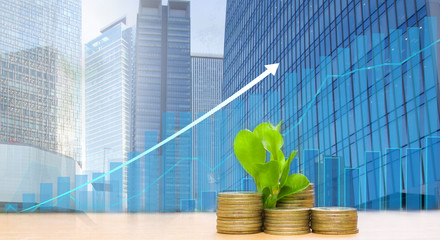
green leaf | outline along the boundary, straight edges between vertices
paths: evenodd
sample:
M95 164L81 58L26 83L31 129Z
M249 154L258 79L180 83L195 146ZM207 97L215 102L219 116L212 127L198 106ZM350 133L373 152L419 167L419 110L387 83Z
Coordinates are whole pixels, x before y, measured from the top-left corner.
M277 156L278 160L281 164L281 166L283 166L285 158L283 151L280 148L277 152L276 158ZM275 160L275 156L271 154L270 157L270 161Z
M309 186L309 181L305 175L298 173L296 174L289 175L285 184L281 189L279 194L278 195L278 200L284 197L301 191L305 189Z
M280 132L282 123L282 121L281 121L276 125L275 130L278 130L276 131Z
M259 180L259 184L261 188L262 189L269 188L270 192L272 192L278 185L279 176L280 168L280 163L276 161L269 161L269 162L262 164L257 164L256 166L257 172L257 176L256 176Z
M261 140L263 140L264 135L266 130L276 130L276 127L274 126L270 123L260 123L253 131L253 133Z
M271 192L270 188L267 187L265 188L261 191L263 194L263 203L265 203L270 195L271 193Z
M279 161L284 161L284 157L278 154L284 143L282 135L276 130L276 127L269 123L262 123L255 128L253 132L261 141L265 149L271 153L271 159L273 159Z
M264 164L266 159L266 151L261 141L255 134L248 130L241 130L236 136L234 140L234 152L237 158L245 170L247 172L254 178L256 182L261 185L261 181L257 177L259 173L260 169L257 164Z
M280 187L282 190L282 188L285 184L287 180L288 175L290 171L290 166L292 161L295 157L297 153L297 150L294 151L293 150L289 157L287 161L284 163L281 177L280 182Z

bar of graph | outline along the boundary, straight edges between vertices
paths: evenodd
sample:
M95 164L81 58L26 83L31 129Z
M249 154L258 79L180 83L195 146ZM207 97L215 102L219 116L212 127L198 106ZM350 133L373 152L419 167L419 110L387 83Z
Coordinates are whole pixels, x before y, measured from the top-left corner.
M106 179L102 178L96 181L92 184L93 188L93 212L105 212L106 208L105 189L105 180ZM97 172L92 174L92 178L96 178L103 174L101 172Z
M407 148L406 159L406 210L418 210L422 209L422 187L423 183L422 174L422 150L419 148Z
M110 198L109 205L110 203L109 211L112 212L122 212L122 206L123 206L122 202L123 198L122 199L123 193L123 171L124 170L120 169L110 174ZM122 162L111 162L110 165L110 169L112 170L119 166Z
M88 212L88 194L87 187L83 187L81 188L75 192L75 199L76 199L75 203L75 207L76 211ZM87 182L88 180L88 175L76 175L75 178L75 187L81 186Z
M340 192L341 176L340 162L340 158L336 157L325 157L324 160L324 206L341 206Z
M201 211L215 211L217 207L217 192L213 191L205 191L207 192L202 192L202 195L201 199L202 201L201 206Z
M24 193L22 196L22 209L26 209L32 207L36 204L36 197L35 193Z
M398 210L402 209L402 170L401 153L401 149L386 149L385 166L385 176L384 180L385 184L386 208L392 210Z
M366 159L366 192L367 202L366 209L379 210L383 209L382 202L382 196L381 191L384 189L381 186L382 167L381 162L381 153L376 151L368 151L365 153Z
M141 199L139 196L141 190L140 183L140 161L136 161L126 166L128 167L127 168L127 211L130 212L139 212L141 209L140 201ZM138 155L140 153L134 152L129 152L128 155L128 159L130 159Z
M344 171L344 202L343 206L347 207L351 207L359 209L360 207L360 174L360 169L358 168L345 168Z
M57 195L60 195L69 191L70 189L70 178L68 177L58 177L57 182ZM70 200L70 195L67 195L63 197L58 199L57 202L57 211L70 211L70 204L71 198Z

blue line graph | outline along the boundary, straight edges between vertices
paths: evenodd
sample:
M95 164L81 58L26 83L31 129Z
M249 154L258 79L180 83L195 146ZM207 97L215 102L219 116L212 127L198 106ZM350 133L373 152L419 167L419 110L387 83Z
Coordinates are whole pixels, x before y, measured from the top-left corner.
M360 68L338 75L327 75L323 82L312 99L308 104L307 108L306 109L300 118L297 123L296 123L284 133L281 135L285 136L300 125L309 110L315 101L317 97L329 79L334 78L345 77L354 73L373 69L388 66L400 66L404 64L410 60L424 51L434 46L438 43L440 42L440 39L439 39L424 48L416 52L401 62L397 63L384 63L368 67Z
M39 207L47 203L65 196L69 195L71 199L75 199L69 194L86 186L91 183L103 178L108 175L137 160L164 145L207 118L234 100L243 93L263 79L264 77L252 81L253 85L249 87L247 85L236 94L233 95L222 103L198 119L151 148L122 164L118 167L107 172L69 191L64 193L31 207L24 209L19 212L34 211ZM300 125L307 113L310 109L318 96L329 79L336 78L345 77L354 73L387 66L401 66L424 51L434 46L440 42L440 38L422 49L414 53L402 61L394 63L384 63L372 66L355 69L339 75L327 75L310 102L308 103L306 108L298 121L283 134L284 137ZM172 170L185 159L181 159L159 177L151 184L139 193L118 203L109 206L113 206L134 198L138 197L154 184L156 183ZM213 171L234 154L231 155L213 168L211 168L197 158L188 158L190 159L199 161L203 165L212 171ZM253 82L257 80L259 81Z
M275 75L278 69L279 63L273 63L275 64L265 65L266 71L261 74L231 96L209 111L191 123L147 150L117 167L77 187L69 191L47 200L36 205L32 207L24 209L19 212L25 212L43 205L59 198L67 195L81 188L86 186L91 183L95 182L133 162L138 160L148 154L154 151L169 142L176 138L200 123L236 99L244 93L256 85L261 81L271 74Z
M94 205L83 204L79 203L73 196L69 195L72 200L76 202L80 205L90 207L110 207L118 205L123 203L134 198L139 197L148 190L151 186L155 184L169 173L182 162L186 160L196 160L201 163L201 165L205 167L212 172L213 171L214 171L220 166L234 155L235 154L230 154L229 156L212 168L208 166L205 162L197 158L182 158L171 167L168 169L154 181L137 194L116 203L108 205L99 205L92 204Z

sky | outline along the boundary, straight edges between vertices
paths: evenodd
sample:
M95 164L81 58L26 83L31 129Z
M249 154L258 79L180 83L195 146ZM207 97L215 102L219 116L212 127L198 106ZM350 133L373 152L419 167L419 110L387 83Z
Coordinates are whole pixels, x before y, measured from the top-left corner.
M223 55L224 32L226 5L226 0L191 0L191 54L202 54ZM82 23L83 33L83 44L99 36L101 29L123 16L127 16L127 26L135 26L139 3L139 0L82 0L82 11L83 19Z

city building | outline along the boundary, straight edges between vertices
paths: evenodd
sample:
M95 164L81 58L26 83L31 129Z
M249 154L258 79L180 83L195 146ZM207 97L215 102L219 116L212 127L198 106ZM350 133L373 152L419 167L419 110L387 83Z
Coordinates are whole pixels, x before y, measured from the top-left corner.
M439 191L438 145L440 133L439 116L440 99L439 90L439 54L437 46L440 5L438 1L386 1L382 0L356 1L339 0L289 1L228 1L227 8L224 59L223 99L230 96L264 71L264 64L281 63L277 75L264 80L228 108L229 119L225 119L225 149L232 153L232 142L235 135L241 128L253 128L260 121L271 121L274 125L283 120L284 148L286 153L298 148L299 153L292 165L293 172L303 171L315 185L317 205L340 205L353 206L363 209L391 209L410 208L413 202L417 209L438 207ZM246 176L237 163L229 166L223 175L229 181L222 189L240 189Z
M63 173L58 177L68 177L76 173L75 165L70 165L69 161L76 161L82 166L82 74L81 62L82 58L81 37L81 1L68 0L61 2L47 0L37 1L16 1L6 0L0 2L0 21L1 25L0 42L0 86L1 90L0 105L0 141L5 148L13 148L9 152L19 151L21 149L9 144L22 144L37 151L50 152L58 156L51 159L59 159L60 164L69 164L70 168L66 167L66 171L59 172L48 166L42 169L47 169L46 175L53 176L58 173ZM25 171L25 165L16 165L18 169L13 169L19 172ZM32 159L44 164L46 159ZM35 179L22 178L23 181L34 181ZM33 194L39 194L38 189L32 189ZM14 163L17 159L7 159ZM44 157L44 153L35 156ZM1 182L10 181L2 178ZM19 161L24 162L26 158ZM12 179L22 181L17 178ZM15 191L20 192L20 188Z
M194 162L193 172L195 172L193 181L194 197L196 200L198 210L207 211L215 211L215 205L209 204L206 200L202 202L202 195L212 193L218 189L217 184L219 180L217 175L219 171L213 171L202 164L206 164L211 168L215 167L216 162L214 162L215 156L219 154L220 149L215 147L220 145L216 144L216 140L220 140L221 133L218 126L216 127L216 115L218 120L219 112L217 114L202 122L193 129L193 156L197 157L198 161ZM223 77L223 57L204 54L193 54L191 57L192 81L192 108L193 112L192 117L193 121L205 113L217 106L221 102L221 98Z
M191 122L191 69L190 46L190 2L185 0L171 0L164 6L161 0L140 0L137 20L136 43L136 68L135 73L133 122L132 143L131 147L134 154L144 152L147 146L152 146L160 140L169 136L186 124ZM161 149L148 155L140 165L143 184L139 185L149 189L145 191L144 204L146 211L175 211L180 209L180 199L191 198L190 175L190 161L185 161L175 168L172 172L156 183L157 178L165 171L170 168L183 157L191 157L191 135L183 135L177 139ZM142 204L136 199L133 204L135 209L140 208ZM133 194L140 191L136 189Z
M0 194L0 208L5 207L7 204L16 206L15 211L19 210L26 209L26 204L30 207L45 200L48 200L54 196L66 192L62 190L73 188L75 181L75 168L79 166L72 158L58 153L42 149L31 145L20 143L2 143L0 146L0 165L9 167L0 169L1 178L0 185L2 190ZM43 206L56 211L69 211L74 208L73 202L68 198L63 198L59 201L53 201ZM47 192L43 189L48 186Z
M123 163L127 161L128 154L130 151L130 136L131 112L134 63L134 37L135 32L134 27L126 27L126 17L122 17L101 30L101 35L85 44L85 133L86 151L85 172L90 175L94 173L104 173L110 170L110 163L113 162ZM126 196L126 172L125 170L123 187L124 191L124 196Z

